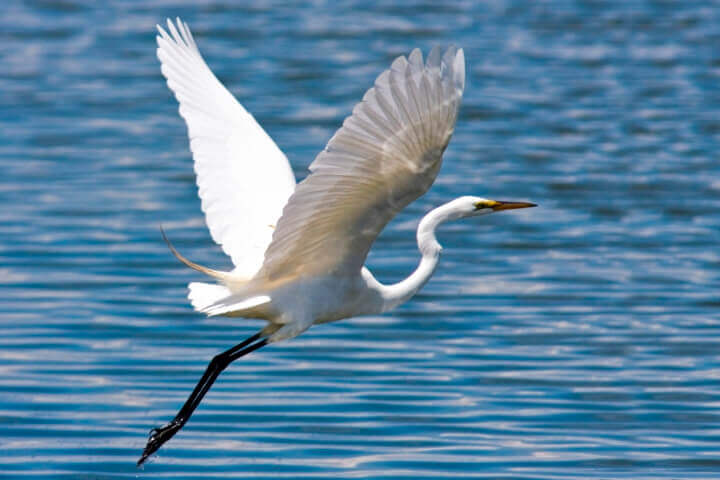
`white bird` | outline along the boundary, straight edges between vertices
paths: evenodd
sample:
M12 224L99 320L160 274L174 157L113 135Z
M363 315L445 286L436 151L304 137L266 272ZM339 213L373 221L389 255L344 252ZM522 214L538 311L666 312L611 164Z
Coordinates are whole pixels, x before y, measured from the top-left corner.
M313 162L308 177L297 186L287 158L257 122L215 77L202 57L186 23L178 19L175 25L168 19L168 32L158 25L157 52L168 85L180 103L179 112L187 124L201 202L212 237L231 258L235 268L230 271L213 270L185 259L168 243L174 254L185 264L214 278L216 283L189 283L189 299L195 309L206 314L263 319L268 324L254 336L213 358L203 376L175 418L163 427L152 430L138 466L182 428L220 373L236 359L267 344L295 337L313 325L359 315L380 314L408 300L427 282L437 265L441 250L434 231L442 222L511 209L534 207L533 203L497 201L466 195L432 210L420 221L416 236L422 257L419 266L407 279L392 285L382 285L363 264L376 236L399 211L427 191L434 181L454 128L464 88L464 56L461 48L433 49L424 62L419 49L396 59L389 70L382 73Z

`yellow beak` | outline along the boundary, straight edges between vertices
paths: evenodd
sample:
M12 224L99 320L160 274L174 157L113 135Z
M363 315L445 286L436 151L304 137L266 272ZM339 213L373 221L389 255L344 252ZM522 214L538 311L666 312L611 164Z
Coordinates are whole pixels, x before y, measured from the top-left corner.
M487 206L495 211L500 211L505 210L525 208L536 207L537 205L533 203L526 202L504 201L491 201L494 202L487 205Z

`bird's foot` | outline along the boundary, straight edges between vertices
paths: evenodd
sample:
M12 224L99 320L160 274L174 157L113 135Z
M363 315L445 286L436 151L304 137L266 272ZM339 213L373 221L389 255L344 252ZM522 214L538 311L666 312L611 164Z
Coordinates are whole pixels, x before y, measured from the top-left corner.
M174 419L163 427L155 428L150 431L149 438L145 448L140 458L137 463L139 467L166 442L172 438L183 426L184 422Z

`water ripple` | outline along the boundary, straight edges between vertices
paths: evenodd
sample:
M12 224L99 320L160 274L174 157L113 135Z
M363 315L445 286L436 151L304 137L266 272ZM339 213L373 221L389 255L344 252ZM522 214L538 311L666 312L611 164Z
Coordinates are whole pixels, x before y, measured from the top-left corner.
M714 2L633 2L606 4L559 0L544 2L336 2L290 6L252 1L239 6L216 0L197 5L176 1L98 4L84 0L9 2L0 20L0 166L0 231L0 473L9 478L357 478L657 479L717 477L720 434L719 238L720 212L718 93L718 11ZM411 48L454 43L466 48L468 86L456 133L434 189L400 215L381 236L368 261L378 278L390 283L408 274L419 257L413 240L417 219L433 206L465 193L537 201L543 208L446 226L439 237L445 248L439 272L416 298L389 315L354 319L313 329L300 338L265 349L225 371L187 427L140 472L133 467L150 429L173 416L214 354L258 329L255 321L201 318L186 304L184 284L199 278L173 261L157 231L161 222L185 254L199 262L227 268L228 261L210 239L201 216L184 127L157 67L153 35L154 24L177 14L189 22L210 65L286 151L299 177L380 71Z

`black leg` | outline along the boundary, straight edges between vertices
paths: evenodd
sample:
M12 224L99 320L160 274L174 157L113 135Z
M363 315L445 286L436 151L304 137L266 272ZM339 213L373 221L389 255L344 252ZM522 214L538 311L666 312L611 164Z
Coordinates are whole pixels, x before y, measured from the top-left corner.
M163 427L152 429L146 447L136 465L141 466L147 458L155 452L166 442L171 438L183 427L221 372L233 361L267 344L267 338L262 339L263 333L259 332L237 345L213 358L202 377L174 419Z

